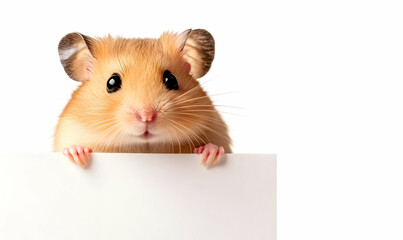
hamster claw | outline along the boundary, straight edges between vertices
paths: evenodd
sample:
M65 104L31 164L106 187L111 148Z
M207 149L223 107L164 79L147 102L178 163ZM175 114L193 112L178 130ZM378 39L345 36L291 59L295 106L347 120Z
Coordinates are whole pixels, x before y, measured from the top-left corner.
M68 148L65 148L62 153L74 163L78 165L83 168L87 167L88 166L92 151L92 149L88 147L76 146L72 146Z
M194 153L201 155L201 162L200 164L207 168L211 166L215 165L221 161L224 155L225 150L223 146L217 147L219 146L209 143L205 145L194 149Z

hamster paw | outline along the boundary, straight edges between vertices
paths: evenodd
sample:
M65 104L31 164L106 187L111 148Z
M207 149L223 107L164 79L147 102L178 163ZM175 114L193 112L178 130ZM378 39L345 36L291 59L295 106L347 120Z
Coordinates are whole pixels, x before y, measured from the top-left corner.
M65 148L62 153L67 157L74 163L78 164L80 167L84 168L88 166L92 151L92 149L88 147L76 146L72 146L69 148Z
M225 150L223 146L217 147L219 146L209 143L205 145L194 149L194 153L197 153L199 156L201 153L201 165L205 166L206 168L213 165L217 164L223 158Z

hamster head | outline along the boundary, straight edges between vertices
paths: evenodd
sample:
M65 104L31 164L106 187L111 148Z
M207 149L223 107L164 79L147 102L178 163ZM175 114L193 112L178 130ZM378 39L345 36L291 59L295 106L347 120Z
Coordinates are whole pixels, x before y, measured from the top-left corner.
M105 142L109 141L119 145L139 143L176 142L198 141L203 131L207 129L217 114L210 100L196 79L207 73L214 58L214 39L206 30L188 30L180 34L164 33L157 39L136 39L114 38L110 36L102 38L93 38L77 33L71 33L62 38L59 44L59 54L61 62L66 72L72 79L82 82L66 108L66 113L64 117L69 118L84 125L94 133L93 137Z

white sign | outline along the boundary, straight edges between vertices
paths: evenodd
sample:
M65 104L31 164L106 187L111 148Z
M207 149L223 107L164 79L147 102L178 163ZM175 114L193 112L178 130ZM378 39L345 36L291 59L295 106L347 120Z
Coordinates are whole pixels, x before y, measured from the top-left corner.
M60 153L46 153L42 154L20 154L0 155L0 239L98 239L118 239L221 239L276 239L276 155L227 154L224 163L209 169L200 166L197 156L192 154L93 154L93 161L88 169L82 169L63 157Z

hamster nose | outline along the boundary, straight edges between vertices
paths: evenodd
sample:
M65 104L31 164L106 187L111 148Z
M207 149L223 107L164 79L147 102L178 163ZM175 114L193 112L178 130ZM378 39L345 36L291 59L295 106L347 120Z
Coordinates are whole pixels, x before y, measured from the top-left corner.
M157 116L157 115L156 111L152 110L139 110L141 111L137 112L136 116L138 120L144 123L150 123L154 122Z

